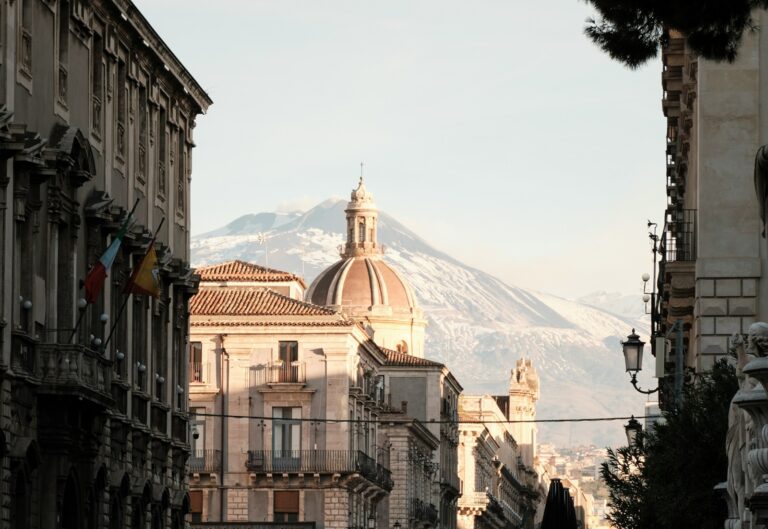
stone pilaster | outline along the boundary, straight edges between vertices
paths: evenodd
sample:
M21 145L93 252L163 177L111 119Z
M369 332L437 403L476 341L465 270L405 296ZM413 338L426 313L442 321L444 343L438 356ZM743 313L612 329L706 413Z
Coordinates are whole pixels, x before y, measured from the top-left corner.
M248 521L248 489L235 489L233 488L228 490L227 497L227 521Z
M727 355L730 337L734 334L745 334L751 324L755 322L757 310L757 277L732 277L730 278L699 278L696 282L696 304L694 329L696 338L692 352L695 356L696 367L697 371L708 371L716 360Z
M348 525L349 507L349 492L343 489L329 489L325 491L324 522L325 529L347 529Z

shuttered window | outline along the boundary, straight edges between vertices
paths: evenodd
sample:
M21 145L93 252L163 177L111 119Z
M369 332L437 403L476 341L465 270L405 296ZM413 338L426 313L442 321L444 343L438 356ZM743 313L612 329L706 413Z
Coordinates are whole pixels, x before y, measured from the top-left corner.
M299 505L299 491L274 491L274 522L293 522L298 521Z

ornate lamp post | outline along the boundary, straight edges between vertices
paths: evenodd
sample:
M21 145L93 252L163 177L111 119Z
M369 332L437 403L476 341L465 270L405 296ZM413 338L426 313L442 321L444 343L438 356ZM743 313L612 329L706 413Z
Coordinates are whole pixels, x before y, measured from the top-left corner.
M642 368L642 355L645 342L641 341L633 328L632 333L628 336L626 341L621 342L625 362L626 370L631 376L631 382L636 391L645 394L651 394L657 392L659 388L651 390L643 390L637 386L637 374Z
M644 390L637 386L637 374L642 368L642 360L643 348L645 344L635 332L632 328L632 333L628 336L626 341L621 342L625 362L626 370L631 376L630 382L631 382L636 391L648 395L659 391L659 387L652 390ZM683 320L677 320L664 336L667 339L672 332L676 332L675 361L674 388L675 402L679 404L682 402L683 378L683 356L684 352L683 329ZM665 355L667 352L663 351L656 351L657 356L659 354Z

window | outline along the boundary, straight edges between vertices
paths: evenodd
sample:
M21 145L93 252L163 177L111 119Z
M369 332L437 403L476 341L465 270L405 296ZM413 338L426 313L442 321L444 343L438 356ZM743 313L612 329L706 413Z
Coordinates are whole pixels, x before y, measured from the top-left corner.
M93 33L91 56L92 60L92 130L97 136L101 137L102 131L102 120L104 79L103 56L103 40L101 34Z
M178 212L184 213L185 209L185 161L185 138L183 129L180 129L178 134L177 177L177 198L176 207Z
M127 96L126 92L127 72L125 61L121 58L118 62L117 97L117 114L116 141L117 153L121 160L124 160L125 152L125 128L127 113Z
M166 393L165 388L167 365L167 305L164 301L158 300L153 301L154 308L152 322L152 340L153 360L155 387L155 395L158 401L165 401L164 397Z
M166 165L167 150L166 137L166 131L167 115L165 107L161 105L158 115L158 131L157 135L158 147L158 177L157 175L158 187L157 192L161 197L165 198L167 192L166 171L165 169Z
M359 222L358 232L359 240L360 244L365 242L365 223L361 221L362 222Z
M202 359L202 342L190 342L190 374L189 378L191 383L204 383L205 381L203 374Z
M22 72L31 80L32 71L32 31L31 33L33 15L32 11L36 0L21 0L21 31L19 57L19 61Z
M192 432L191 444L192 456L195 457L202 457L202 452L205 448L205 416L201 415L206 412L205 407L190 408L190 424Z
M147 347L146 340L146 307L147 305L145 296L134 296L133 313L132 346L136 367L136 374L135 383L140 390L146 391L147 387L147 378L149 374L147 371L147 362L146 351Z
M203 490L189 490L190 504L190 508L191 522L196 523L202 522L203 506Z
M144 85L140 85L138 93L138 117L139 125L137 157L137 180L142 187L146 181L147 138L148 132L148 117L147 90Z
M58 5L58 89L57 96L60 103L66 105L67 99L68 67L69 21L69 2L66 0L59 0Z
M301 432L301 408L297 407L277 407L273 409L273 431L272 448L278 458L293 457L298 457L298 451L300 450Z
M294 522L298 522L299 508L299 491L274 491L274 522L281 523Z
M279 344L279 359L281 363L278 373L278 381L283 383L298 382L299 369L298 360L298 342L294 341L281 341Z

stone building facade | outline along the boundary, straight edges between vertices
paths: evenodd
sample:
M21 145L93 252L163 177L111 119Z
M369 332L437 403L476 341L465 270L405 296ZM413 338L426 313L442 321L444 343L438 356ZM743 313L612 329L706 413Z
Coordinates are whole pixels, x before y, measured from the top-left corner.
M186 397L187 302L197 286L188 264L191 155L195 120L212 102L130 0L21 0L0 3L0 158L0 246L2 250L0 292L0 428L2 432L0 528L63 528L182 527L189 504L185 483L185 463L189 454ZM92 304L83 301L83 279L113 238L135 203L134 223L126 235L101 293ZM157 236L161 292L157 299L122 293L132 267L142 258L152 235ZM154 233L163 216L167 219L159 233Z
M193 416L193 455L189 467L193 522L314 522L319 529L364 528L375 509L392 488L388 448L379 443L378 418L385 409L386 381L381 369L388 358L358 323L333 310L300 301L305 286L299 277L237 261L197 269L201 278L200 291L191 301L190 409Z
M741 387L731 402L726 447L729 464L726 480L719 487L729 507L725 528L765 528L768 517L767 489L762 477L768 470L763 461L768 439L763 432L768 404L764 376L768 325L754 322L768 321L768 284L761 278L768 259L768 245L765 238L766 196L765 145L768 141L765 76L768 71L768 39L761 29L745 32L736 61L723 64L702 59L690 52L682 36L671 32L668 46L663 51L663 108L667 123L667 199L666 224L660 239L661 261L656 335L665 335L678 320L684 325L685 365L699 372L707 371L717 359L734 355ZM674 370L674 339L663 363L667 381ZM752 14L756 28L766 28L768 12L756 9ZM661 406L670 400L670 387L662 380ZM655 354L664 354L664 347L655 346Z
M715 360L727 356L731 334L745 332L768 301L760 292L761 262L765 257L759 235L762 229L756 200L753 173L756 150L765 142L768 129L763 110L765 95L760 79L768 64L764 34L758 32L746 32L737 59L734 63L720 63L699 58L688 49L682 36L671 31L668 45L663 51L662 83L664 91L662 106L667 122L667 170L666 179L667 205L663 229L659 237L660 263L657 335L665 335L679 319L684 327L685 365L700 371L707 371ZM673 335L666 357L667 371L673 370L675 341ZM759 27L768 20L768 12L757 11L753 14Z
M463 487L461 496L458 502L458 529L500 529L510 527L533 528L539 499L538 476L534 469L535 445L529 445L526 440L536 441L532 423L511 422L535 419L535 402L538 397L538 378L530 360L520 359L511 373L509 394L504 396L474 395L462 395L459 399L459 455L458 468Z

